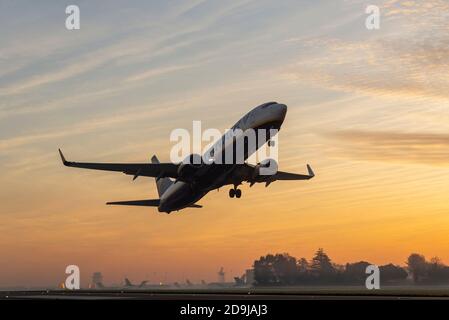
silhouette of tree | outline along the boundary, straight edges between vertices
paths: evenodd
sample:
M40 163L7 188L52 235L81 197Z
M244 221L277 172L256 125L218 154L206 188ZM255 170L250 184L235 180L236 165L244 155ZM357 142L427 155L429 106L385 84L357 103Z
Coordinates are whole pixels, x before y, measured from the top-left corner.
M328 275L333 274L335 273L335 269L331 261L331 260L321 247L319 248L312 259L311 263L310 264L310 269L312 273L319 276L322 275Z
M436 256L437 257L432 257L430 261L430 263L434 265L439 266L443 265L443 264L440 258Z
M344 275L345 280L351 283L364 284L367 276L366 271L366 269L371 263L364 261L359 261L361 262L351 263L347 263L345 268Z
M380 273L380 279L382 283L385 283L399 281L404 280L407 278L408 274L402 267L394 265L390 263L391 264L384 265L379 267Z
M297 262L297 268L299 273L306 273L308 271L309 265L306 259L304 258L300 258Z
M257 285L272 285L276 283L276 277L274 273L273 267L274 257L272 254L268 254L268 255L260 257L260 259L254 262L254 279Z
M279 285L290 285L295 283L297 275L296 259L288 254L284 253L285 254L278 254L274 255L270 254L254 262L255 274L255 280L257 284L270 285L276 284Z
M427 264L424 256L416 253L412 253L408 258L407 263L408 268L411 273L413 277L413 282L417 283L422 279L426 277L427 266L425 265Z
M445 266L442 262L440 258L436 257L433 257L430 262L430 263L427 264L427 277L426 282L434 284L434 283L439 284L448 283L449 281L449 267Z
M275 255L273 266L274 271L277 279L280 284L285 285L294 284L296 280L297 273L297 269L296 265L297 263L295 258L286 253L280 254Z
M366 269L371 263L363 261L341 265L333 264L329 256L320 248L316 252L310 262L303 258L298 259L286 253L262 256L254 262L254 279L256 285L290 285L305 284L309 285L320 284L357 284L362 285L365 281L367 276ZM443 264L441 260L437 257L432 258L428 263L423 255L416 253L412 253L407 260L407 267L413 278L415 283L449 283L449 267ZM399 282L403 281L407 278L408 274L405 268L390 263L379 267L380 271L381 281L384 284ZM242 283L241 279L236 279L236 283Z

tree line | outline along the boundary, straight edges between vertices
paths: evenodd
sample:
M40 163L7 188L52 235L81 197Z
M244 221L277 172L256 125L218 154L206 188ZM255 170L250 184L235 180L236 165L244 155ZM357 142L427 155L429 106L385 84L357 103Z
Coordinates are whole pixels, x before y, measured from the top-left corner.
M364 285L367 277L366 268L373 263L362 261L342 265L334 263L321 247L316 252L311 261L304 258L298 259L286 253L280 254L269 254L254 261L254 277L255 285L264 286L274 286L278 285L282 286L295 285ZM380 280L382 285L407 284L411 283L418 284L449 284L449 267L443 264L440 259L435 257L428 262L422 254L413 253L408 258L404 267L392 264L388 264L379 266L380 274Z

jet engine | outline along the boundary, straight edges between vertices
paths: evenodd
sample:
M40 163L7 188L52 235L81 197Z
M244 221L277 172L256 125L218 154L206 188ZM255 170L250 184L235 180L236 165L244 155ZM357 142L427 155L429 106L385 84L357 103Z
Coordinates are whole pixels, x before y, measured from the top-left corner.
M272 175L276 173L278 169L278 165L276 161L273 159L265 159L256 165L254 170L253 177L254 178L261 176L268 176Z
M273 159L268 158L262 161L255 166L250 184L250 186L257 182L267 182L266 186L267 185L271 182L270 178L275 174L276 174L278 169L278 165L276 161Z

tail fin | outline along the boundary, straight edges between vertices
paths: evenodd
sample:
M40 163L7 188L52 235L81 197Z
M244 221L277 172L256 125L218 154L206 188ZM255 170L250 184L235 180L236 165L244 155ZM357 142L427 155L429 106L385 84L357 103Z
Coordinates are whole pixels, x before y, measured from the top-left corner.
M166 177L167 178L156 178L156 183L159 196L160 198L164 192L173 184L173 182L170 178ZM151 158L151 162L154 164L158 164L160 163L157 157L155 155Z
M126 279L125 277L125 285L130 287L134 286L127 277Z

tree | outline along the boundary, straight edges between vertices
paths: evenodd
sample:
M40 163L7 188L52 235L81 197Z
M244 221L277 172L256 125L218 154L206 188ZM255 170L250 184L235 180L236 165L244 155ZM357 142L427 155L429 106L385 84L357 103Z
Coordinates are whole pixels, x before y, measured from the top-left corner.
M284 285L290 285L295 283L297 274L297 269L296 265L297 263L295 258L286 253L282 254L276 254L274 258L273 268L274 272L279 284Z
M302 258L297 261L297 268L299 273L306 273L308 270L309 266L307 260L304 258Z
M271 285L276 283L276 277L275 277L272 264L273 264L274 256L270 254L260 257L260 259L254 262L254 279L257 285Z
M441 259L437 257L433 257L430 262L427 266L427 278L426 280L431 283L439 284L448 283L449 281L449 267L448 267L442 263Z
M422 279L426 277L427 265L426 261L424 256L416 253L412 253L408 258L407 263L408 269L412 274L414 282L417 283Z
M430 261L430 264L437 266L442 266L443 264L440 258L436 256L434 257L432 257Z
M344 275L345 280L350 282L351 283L364 284L367 276L366 271L366 269L371 263L364 261L359 261L361 262L351 263L347 263L345 268Z
M312 259L311 263L310 264L310 269L312 273L313 274L317 276L326 276L335 274L335 269L331 261L331 260L321 247L319 248Z
M290 285L295 283L297 275L296 258L293 257L286 253L282 254L278 254L274 255L270 254L260 258L254 262L255 280L257 284L262 285Z
M380 278L382 282L389 282L405 280L406 279L408 275L406 271L402 267L394 265L390 263L391 264L384 265L379 267L380 273Z

